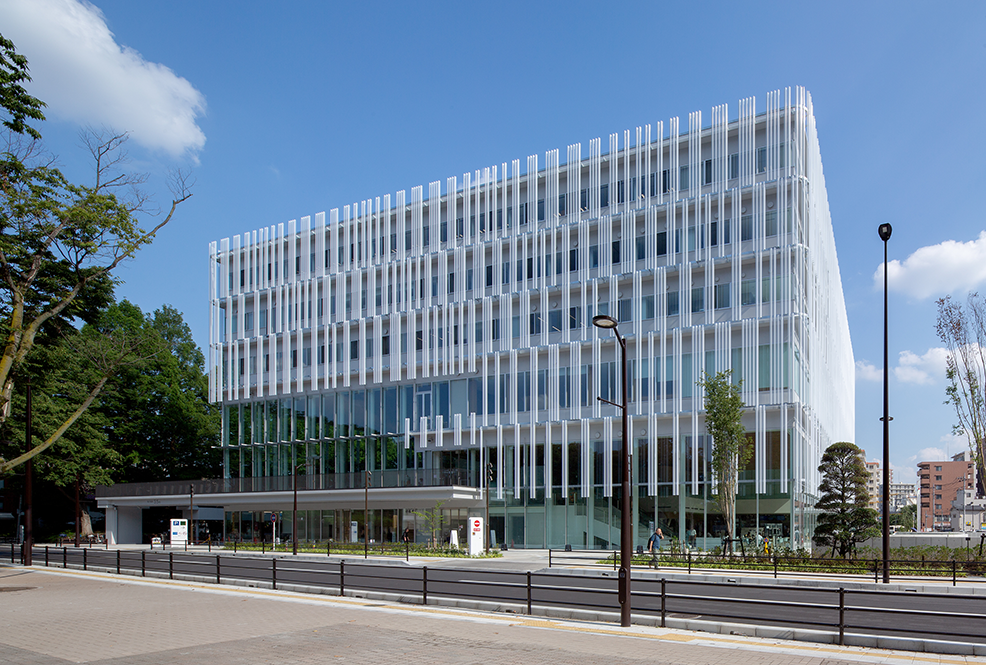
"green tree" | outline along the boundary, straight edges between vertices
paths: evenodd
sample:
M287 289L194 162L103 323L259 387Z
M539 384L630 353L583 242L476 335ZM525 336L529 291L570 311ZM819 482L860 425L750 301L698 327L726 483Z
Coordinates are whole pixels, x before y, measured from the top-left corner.
M905 505L898 513L890 514L890 524L899 526L906 531L910 531L914 529L916 524L916 505Z
M439 501L431 508L425 509L421 511L414 511L413 513L421 522L424 531L430 535L430 542L431 546L436 547L441 545L442 528L444 524L444 519L442 509L445 501Z
M0 427L9 418L15 383L22 379L22 370L47 329L65 329L59 322L69 321L93 302L93 294L106 294L111 287L113 271L145 245L172 219L179 205L191 196L186 178L180 171L172 177L172 202L166 214L144 226L143 220L148 219L147 199L138 189L144 177L124 172L126 135L87 134L84 140L93 158L94 176L91 185L73 185L46 159L42 158L38 131L26 124L27 119L43 120L42 103L27 94L21 83L30 80L26 59L16 53L12 43L0 37L0 103L8 118L3 122L9 133L4 150L0 151L0 331L4 339L0 365ZM49 448L83 414L114 373L132 357L131 338L117 336L101 340L93 335L83 337L77 350L96 370L85 394L57 428L34 449L9 460L0 459L0 474Z
M744 405L740 392L742 381L734 384L731 379L732 370L725 370L714 375L704 374L704 378L696 383L705 391L706 429L712 440L711 462L714 478L713 495L724 519L730 550L735 531L735 506L739 469L747 466L753 453L753 448L748 444L745 430L742 423L742 412Z
M953 428L955 434L967 436L972 458L977 467L978 493L982 497L986 491L984 484L986 478L986 431L986 300L979 293L970 293L965 307L948 296L937 301L938 311L936 331L947 350L946 376L948 383L945 402L954 408L958 422Z
M146 481L166 478L189 479L216 477L221 473L221 455L219 449L220 409L208 402L208 381L204 365L204 355L194 343L190 329L176 309L167 305L146 316L134 305L125 301L120 306L120 315L138 323L155 351L141 362L123 368L113 378L101 398L97 411L105 421L108 445L127 457L128 463L117 476L117 480Z
M879 534L876 512L868 507L869 498L866 486L868 476L861 451L855 444L848 442L837 442L830 445L824 452L819 470L822 474L822 480L819 486L820 497L815 507L820 512L814 534L814 541L822 546L829 546L843 558L851 556L857 543Z
M17 53L12 42L0 35L0 107L8 116L2 123L14 134L25 134L34 139L40 139L41 135L37 130L27 124L26 119L44 121L43 109L45 104L27 93L22 84L30 81L28 62L24 56Z

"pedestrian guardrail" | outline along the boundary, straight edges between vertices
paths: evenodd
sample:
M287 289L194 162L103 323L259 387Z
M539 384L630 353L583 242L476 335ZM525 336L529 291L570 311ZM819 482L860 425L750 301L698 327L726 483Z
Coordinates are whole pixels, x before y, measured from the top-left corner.
M375 593L395 595L399 600L432 604L470 600L534 614L557 609L619 614L618 576L602 571L599 576L547 571L524 572L468 568L421 567L357 561L284 556L280 557L136 550L109 550L47 546L34 548L35 561L46 566L145 576L190 579L281 588L330 590L340 595ZM777 584L763 585L722 581L634 577L632 592L633 614L666 626L669 619L707 621L818 630L831 633L843 645L855 635L907 637L986 644L986 616L981 595L907 592L837 587L811 587Z
M809 575L844 576L860 578L872 578L876 583L881 580L884 563L882 559L828 559L774 555L768 556L732 556L712 555L701 552L663 552L653 553L639 552L633 558L632 565L654 568L679 568L690 574L694 572L747 572L772 574L775 579L785 575ZM978 580L986 576L986 562L975 560L892 560L889 561L891 579L905 581L923 578L950 579L954 587L962 580L969 579ZM607 550L565 550L549 549L549 567L566 566L618 568L620 559L620 552Z

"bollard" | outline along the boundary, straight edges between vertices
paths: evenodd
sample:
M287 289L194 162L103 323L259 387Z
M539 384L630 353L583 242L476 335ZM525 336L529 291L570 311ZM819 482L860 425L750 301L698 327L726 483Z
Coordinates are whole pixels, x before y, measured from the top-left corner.
M427 605L427 566L423 566L422 569L423 576L422 577L422 585L423 583L422 592L422 604Z
M116 552L116 573L117 575L121 574L121 550L118 549Z
M237 552L237 540L234 539L234 556Z
M527 614L530 615L532 614L532 574L529 570L527 573Z
M340 560L339 569L340 570L339 575L340 573L339 595L343 596L345 591L344 576L344 560Z
M14 543L11 543L11 564L15 564L15 547Z
M774 578L777 579L778 575L778 559L776 553L773 557L774 561L773 560L774 566Z
M841 587L839 589L839 644L844 646L845 616L845 589Z
M661 627L666 627L666 579L662 577L661 582Z
M67 568L67 547L63 547L63 568Z
M49 565L49 547L45 545L45 566L48 567Z
M330 541L327 540L326 545L326 552L327 556L330 556Z
M87 572L87 550L83 548L83 570Z
M173 558L173 552L169 552L169 579L174 579Z
M692 571L692 553L689 551L687 555L688 565L688 574L690 575Z
M549 549L549 568L553 567L552 566L552 551L553 550Z
M142 550L141 553L141 576L146 578L146 555L145 557L146 552Z
M277 586L277 574L276 576L277 568L276 564L277 558L272 556L272 589L276 590Z
M406 561L409 562L409 540L405 539L406 557ZM549 568L550 566L550 549L549 551Z
M216 559L216 584L221 584L221 564L220 559L221 555L217 554Z
M956 577L957 569L956 562L953 558L952 562L952 576L953 586L956 586Z

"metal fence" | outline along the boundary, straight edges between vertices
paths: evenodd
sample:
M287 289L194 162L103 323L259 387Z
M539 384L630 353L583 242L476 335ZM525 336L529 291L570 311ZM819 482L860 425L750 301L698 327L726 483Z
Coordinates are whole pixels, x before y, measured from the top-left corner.
M879 582L882 577L883 560L878 558L852 560L781 556L714 556L701 553L672 553L662 552L655 554L637 552L631 565L655 568L678 568L688 573L710 571L769 573L775 578L785 575L833 575L859 577ZM982 582L986 574L986 562L973 560L896 560L890 559L890 576L904 582L918 578L949 579L954 587L961 581L966 580ZM549 567L567 566L619 568L620 552L605 550L567 550L549 549Z
M394 594L402 601L429 604L466 600L513 606L530 614L562 609L619 614L617 575L572 575L560 572L523 572L482 569L403 566L326 559L244 556L137 550L109 550L67 547L36 547L35 564L145 576L194 578L217 583L244 583L273 588L318 589L344 594L355 591ZM892 636L986 644L986 617L981 596L775 585L760 585L659 578L640 578L633 581L633 614L666 626L669 618L808 629L827 632L844 645L847 635ZM16 557L11 545L11 561Z

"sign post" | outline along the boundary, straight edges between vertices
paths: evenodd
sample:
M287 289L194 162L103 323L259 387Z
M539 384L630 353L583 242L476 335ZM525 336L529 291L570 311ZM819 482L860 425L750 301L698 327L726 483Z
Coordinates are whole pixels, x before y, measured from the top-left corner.
M468 541L468 552L470 556L475 556L481 554L484 549L484 519L480 517L468 517L469 526Z
M188 537L188 519L171 519L170 537L171 545L173 546L183 546L187 543Z

